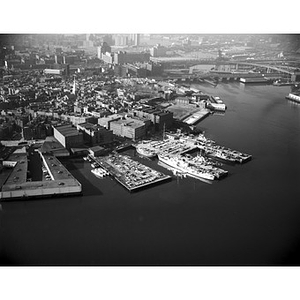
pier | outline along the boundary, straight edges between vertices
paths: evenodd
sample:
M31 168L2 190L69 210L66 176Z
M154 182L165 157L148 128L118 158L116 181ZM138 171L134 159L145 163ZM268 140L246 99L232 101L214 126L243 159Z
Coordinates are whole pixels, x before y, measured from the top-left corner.
M210 111L206 109L204 110L200 110L194 113L190 116L185 119L181 120L184 122L188 124L189 125L194 125L196 124L205 118L210 114Z
M0 200L15 200L20 199L24 200L33 198L48 197L75 194L80 194L82 191L82 186L60 162L56 157L48 154L42 154L40 153L43 164L49 174L49 180L35 181L28 179L28 162L26 150L24 148L14 152L9 158L9 162L15 162L15 166L9 168L3 167L7 169L0 175L4 176L1 181L1 187Z
M113 178L129 191L132 192L149 186L171 180L171 176L164 174L133 160L127 156L116 154L118 155L111 155L107 157L99 157L94 159L100 164L100 166L111 174Z

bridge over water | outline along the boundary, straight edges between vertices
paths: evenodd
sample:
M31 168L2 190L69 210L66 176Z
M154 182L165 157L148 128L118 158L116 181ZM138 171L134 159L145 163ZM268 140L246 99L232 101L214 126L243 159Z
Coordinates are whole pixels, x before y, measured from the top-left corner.
M170 78L179 79L185 78L191 80L197 78L207 78L232 79L237 79L243 77L247 78L252 77L261 77L263 73L267 77L276 79L283 77L292 81L300 81L300 73L298 68L286 65L290 63L298 63L294 60L277 60L273 59L265 60L238 60L222 61L210 58L202 59L183 57L170 57L166 58L151 58L151 60L159 62L164 65L165 72Z
M277 65L268 64L264 63L252 62L234 62L230 63L236 66L237 71L240 67L245 66L249 66L254 68L258 68L265 69L267 74L273 71L286 74L292 75L299 70L298 68L289 66L283 65L278 66L279 62L277 62ZM220 63L220 65L216 65L216 67L218 70L221 65L221 64ZM227 64L222 64L222 65L226 65Z
M279 61L274 65L265 61L264 63L258 62L232 61L230 62L220 62L216 63L213 69L206 73L216 77L229 79L233 78L237 78L246 77L246 78L253 77L259 77L263 74L268 77L272 78L278 78L283 77L293 81L300 81L300 72L298 68L285 65L281 65ZM201 73L201 65L195 65L189 69L189 73L197 75L199 77ZM204 74L200 76L205 76Z

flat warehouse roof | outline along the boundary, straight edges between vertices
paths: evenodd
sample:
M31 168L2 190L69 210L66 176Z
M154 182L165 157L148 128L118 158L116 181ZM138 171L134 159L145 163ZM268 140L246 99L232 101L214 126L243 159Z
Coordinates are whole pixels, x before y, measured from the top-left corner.
M54 128L62 134L62 135L67 136L74 136L83 134L79 132L78 132L76 128L75 128L70 125L65 125L63 126L59 126Z

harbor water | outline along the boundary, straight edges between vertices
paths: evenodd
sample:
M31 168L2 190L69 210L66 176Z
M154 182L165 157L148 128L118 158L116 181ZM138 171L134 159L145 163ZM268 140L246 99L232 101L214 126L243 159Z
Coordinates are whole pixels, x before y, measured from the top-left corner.
M215 88L207 83L193 86L211 95L221 97L228 107L226 113L210 115L196 126L205 131L205 135L219 144L253 155L251 161L241 165L223 165L224 169L229 171L229 175L223 179L210 184L188 177L176 177L168 170L157 164L157 160L151 160L138 157L135 150L127 150L126 154L157 170L173 176L172 181L131 193L110 177L99 179L92 174L90 164L81 158L61 160L74 176L83 184L83 196L54 198L38 200L7 202L1 204L0 217L0 261L1 265L146 265L185 265L254 266L300 265L300 151L300 106L284 98L290 91L290 86L252 85L234 82L218 84Z

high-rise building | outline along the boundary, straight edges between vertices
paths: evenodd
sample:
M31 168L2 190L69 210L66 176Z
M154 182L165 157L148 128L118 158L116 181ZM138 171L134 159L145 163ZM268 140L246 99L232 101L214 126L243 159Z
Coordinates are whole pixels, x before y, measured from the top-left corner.
M150 53L152 57L158 57L165 56L166 54L167 48L163 46L162 46L159 44L157 44L157 45L153 47L150 49Z
M140 34L135 34L135 40L134 38L135 46L139 46L140 44Z
M129 36L130 44L131 44L135 46L139 46L140 42L140 34L130 34Z
M128 44L128 36L126 35L116 35L115 37L114 35L115 46L127 46Z
M109 43L103 42L101 47L100 45L97 49L97 55L99 59L102 59L102 55L106 53L106 52L111 53L111 47L107 44Z

